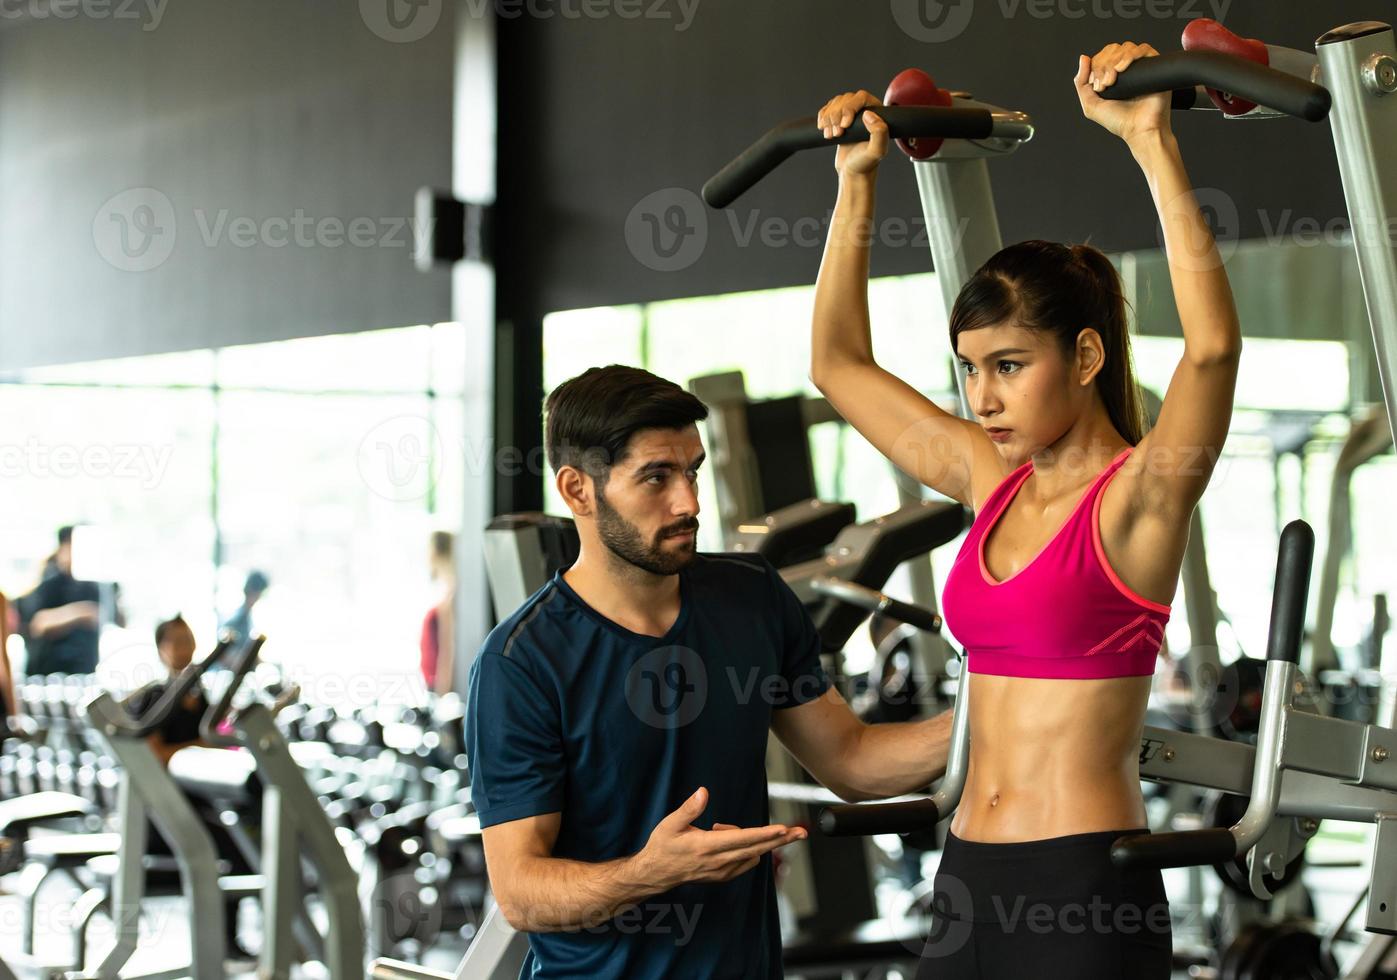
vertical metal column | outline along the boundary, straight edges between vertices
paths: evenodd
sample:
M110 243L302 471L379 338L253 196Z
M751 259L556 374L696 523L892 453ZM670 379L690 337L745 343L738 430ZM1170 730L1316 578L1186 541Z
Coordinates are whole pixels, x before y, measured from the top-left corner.
M919 193L927 227L934 268L948 319L959 291L974 272L1003 247L991 190L987 161L983 158L919 161L915 165ZM971 418L960 371L955 372L962 417Z
M1397 257L1392 236L1397 232L1397 47L1391 26L1375 22L1362 22L1335 29L1315 42L1324 83L1334 98L1330 115L1341 177L1349 211L1359 269L1376 349L1378 367L1390 424L1397 430L1397 287Z
M729 540L743 520L750 520L764 513L758 465L749 435L747 420L748 397L743 372L737 371L696 377L689 380L688 389L709 407L711 413L707 422L712 469L715 475L715 489L718 497L720 525L724 541Z
M290 948L289 926L294 911L285 900L300 893L300 860L303 855L312 864L328 920L328 932L325 943L325 964L333 980L360 980L364 977L365 933L357 889L358 879L337 839L334 830L266 707L255 703L239 713L234 723L243 741L254 756L267 793L264 820L270 817L273 824L264 828L278 861L264 865L268 889L283 886L268 896L268 918Z
M918 161L914 166L935 272L947 321L961 288L980 266L1003 247L994 204L987 159L977 158ZM943 671L949 654L945 639L920 632L911 640L923 678L936 678ZM933 610L939 610L930 556L908 563L913 602ZM964 380L953 359L952 374L956 381L961 417L972 418L964 388ZM911 501L905 481L899 481L900 501L904 506Z
M144 870L141 858L127 859L124 854L119 861L113 884L111 916L113 921L116 943L98 965L96 971L98 976L116 976L134 953L138 943L140 910L144 887ZM143 856L148 847L148 829L143 806L133 785L130 770L123 768L118 787L117 823L122 829L122 848L134 855Z
M1217 641L1218 613L1216 595L1211 585L1204 545L1204 534L1200 512L1196 507L1190 519L1190 530L1181 571L1190 636L1190 648L1187 655L1190 689L1192 693L1191 714L1193 729L1198 734L1209 734L1220 719L1214 718L1214 704L1221 679L1222 668Z
M285 798L275 785L266 785L263 794L262 808L263 926L263 940L259 961L259 971L264 980L288 980L295 957L296 945L292 927L293 921L304 900L302 873L292 820Z
M463 691L469 669L492 621L484 560L484 530L494 515L495 473L494 415L495 399L495 270L489 261L462 260L452 268L452 320L465 326L467 360L461 409L464 415L465 458L457 461L464 470L464 506L455 550L456 572L455 687ZM456 35L453 107L453 195L460 200L492 204L496 198L496 147L498 93L494 5L457 0L453 10Z

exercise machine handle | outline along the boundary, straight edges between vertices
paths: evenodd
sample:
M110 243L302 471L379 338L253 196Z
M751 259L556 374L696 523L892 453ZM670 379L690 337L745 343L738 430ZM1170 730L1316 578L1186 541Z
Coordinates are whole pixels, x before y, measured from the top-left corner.
M1119 74L1115 83L1101 93L1103 99L1122 100L1164 92L1173 92L1173 108L1190 108L1196 104L1196 86L1202 86L1223 91L1282 113L1313 122L1326 119L1333 99L1326 88L1290 74L1237 57L1209 51L1181 51L1137 60Z
M452 980L452 974L432 970L402 961L387 959L378 959L371 964L369 974L370 980Z
M704 184L701 195L709 206L718 209L725 208L796 152L827 146L868 141L869 136L860 112L850 127L837 137L826 139L813 116L790 120L771 129ZM887 123L891 139L935 138L984 139L994 134L994 116L989 109L928 106L868 106L864 111L874 112Z
M812 591L869 611L882 614L930 633L939 633L943 623L941 617L928 609L897 600L875 590L837 578L821 576L812 580L810 586Z
M830 806L821 811L818 820L821 831L830 836L864 836L878 834L902 834L926 829L935 825L940 818L936 803L929 799L877 804L850 804Z
M1254 771L1251 803L1240 821L1234 827L1158 834L1128 835L1116 840L1111 849L1111 861L1121 869L1180 867L1220 863L1231 860L1255 844L1274 815L1280 785L1269 777L1269 766L1279 759L1279 747L1274 741L1277 729L1267 727L1267 714L1275 709L1274 673L1288 669L1280 665L1268 667L1267 693L1257 751L1257 764ZM1314 547L1314 532L1304 520L1294 520L1283 529L1279 543L1268 645L1268 661L1298 663Z
M176 707L189 693L212 666L226 656L232 645L226 638L221 640L212 652L203 661L186 667L164 691L154 704L139 717L118 725L118 734L134 737L145 737L159 729L169 717Z
M234 697L253 667L257 664L260 650L266 640L266 636L260 634L246 643L238 655L231 678L218 702L207 710L200 722L200 737L211 746L233 747L241 744L237 738L219 733L218 729L229 715Z
M1236 856L1237 839L1229 828L1125 836L1115 840L1109 856L1115 866L1122 869L1156 869L1216 864L1231 860Z
M1304 520L1294 520L1283 529L1279 546L1268 639L1267 660L1280 660L1298 664L1304 630L1306 607L1314 547L1314 532Z

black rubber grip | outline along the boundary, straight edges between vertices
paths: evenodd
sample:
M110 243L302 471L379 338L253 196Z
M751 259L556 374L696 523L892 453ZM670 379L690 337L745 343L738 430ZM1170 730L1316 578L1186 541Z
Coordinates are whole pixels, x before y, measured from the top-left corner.
M816 116L787 121L773 128L706 182L702 190L703 199L712 208L725 208L796 152L813 148L866 141L869 137L859 112L852 125L836 138L826 139L816 124ZM887 122L891 139L903 139L920 137L978 139L989 138L993 129L993 117L988 109L911 106L869 106L866 111L873 111Z
M1112 86L1100 93L1103 99L1121 100L1168 91L1175 91L1174 106L1180 106L1180 90L1185 90L1188 105L1193 104L1192 88L1199 85L1218 90L1277 111L1313 122L1325 119L1332 103L1330 92L1323 87L1289 74L1237 57L1211 51L1180 51L1136 61L1120 74Z
M874 589L844 580L817 577L811 583L812 591L854 607L883 615L926 631L938 633L943 625L940 616L928 609L891 598Z
M1312 528L1302 520L1295 520L1285 527L1280 537L1266 660L1280 660L1298 664L1304 631L1305 618L1315 539Z
M1237 841L1230 830L1224 828L1193 831L1126 836L1114 841L1110 854L1113 864L1119 869L1158 869L1216 864L1232 860L1236 855Z
M929 799L893 803L836 805L828 807L820 813L818 822L822 832L830 836L862 836L878 834L901 834L932 828L940 819L936 804Z
M941 617L926 609L894 599L888 599L882 610L882 614L925 631L938 634L942 625Z
M226 686L219 701L207 710L200 723L200 734L207 741L216 741L220 739L216 730L227 717L231 709L234 697L250 671L256 666L261 648L265 642L265 636L260 634L245 644L236 658L232 669L233 675Z

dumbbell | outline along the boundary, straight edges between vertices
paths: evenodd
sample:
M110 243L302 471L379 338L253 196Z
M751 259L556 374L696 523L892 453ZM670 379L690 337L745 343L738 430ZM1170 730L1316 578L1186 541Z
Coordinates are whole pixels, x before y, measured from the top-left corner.
M75 753L67 749L60 748L55 752L54 763L54 782L57 791L77 795L77 768L76 764L77 757Z
M40 745L35 748L35 780L39 791L51 792L56 790L55 769L55 750L50 745Z
M35 748L32 744L25 742L20 742L14 749L12 757L14 761L15 795L20 796L30 795L38 791L35 772Z
M7 749L0 757L0 800L12 799L20 795L17 788L15 772L15 760Z

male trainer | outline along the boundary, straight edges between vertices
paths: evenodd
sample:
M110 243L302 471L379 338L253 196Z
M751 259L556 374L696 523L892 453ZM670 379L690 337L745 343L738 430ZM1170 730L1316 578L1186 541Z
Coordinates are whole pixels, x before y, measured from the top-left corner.
M559 386L546 400L546 449L557 487L575 519L581 540L580 557L489 634L469 674L467 741L473 800L479 814L492 890L507 920L530 937L523 977L653 980L782 977L781 942L770 851L807 835L804 829L769 824L765 757L769 728L812 775L847 801L873 799L921 790L946 769L951 713L916 722L867 726L857 719L820 669L818 633L805 610L768 561L758 556L697 553L697 475L705 455L696 423L708 416L703 403L677 385L636 368L593 368Z

